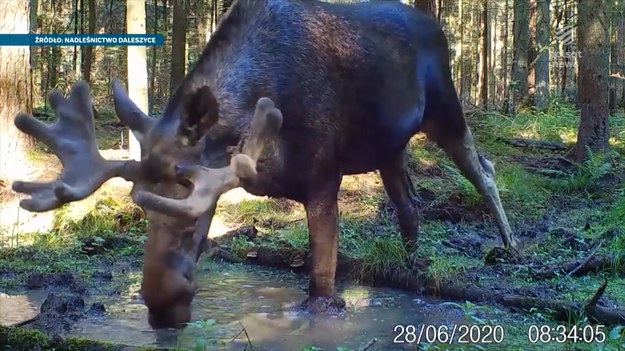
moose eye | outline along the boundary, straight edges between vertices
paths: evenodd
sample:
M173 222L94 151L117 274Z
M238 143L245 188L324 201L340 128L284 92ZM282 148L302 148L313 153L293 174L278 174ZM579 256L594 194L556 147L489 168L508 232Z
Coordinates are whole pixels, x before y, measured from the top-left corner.
M191 272L185 272L183 275L188 282L192 283L192 276Z

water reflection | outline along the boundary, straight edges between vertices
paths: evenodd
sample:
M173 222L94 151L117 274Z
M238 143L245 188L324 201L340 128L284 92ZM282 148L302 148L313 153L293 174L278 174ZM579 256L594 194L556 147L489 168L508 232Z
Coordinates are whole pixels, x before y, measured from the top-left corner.
M343 316L309 315L293 308L306 297L305 287L308 283L308 277L264 268L234 265L211 266L210 271L200 271L197 276L200 289L194 301L193 321L214 320L214 324L208 328L200 329L188 327L182 333L172 330L153 331L147 322L147 310L139 299L128 297L94 297L89 303L98 301L106 305L107 313L101 317L90 317L80 321L70 334L98 340L134 345L193 348L197 340L220 341L225 345L223 349L242 349L249 340L259 350L298 350L313 345L333 351L339 346L355 349L375 336L380 340L378 349L393 350L381 345L392 345L392 340L398 334L392 330L396 324L415 324L430 321L435 324L458 322L462 316L441 312L441 308L431 308L413 295L388 289L365 288L343 284L339 285L339 292L347 300L349 311ZM35 313L44 297L39 300L32 300L36 308L29 310ZM3 304L1 320L7 324L6 311ZM34 314L21 313L18 321ZM16 309L11 310L17 315Z

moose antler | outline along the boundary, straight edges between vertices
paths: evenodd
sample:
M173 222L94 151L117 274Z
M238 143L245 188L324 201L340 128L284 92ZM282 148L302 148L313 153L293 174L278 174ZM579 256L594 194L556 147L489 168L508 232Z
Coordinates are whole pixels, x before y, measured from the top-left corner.
M177 199L167 198L148 192L140 191L134 196L134 201L141 206L155 211L174 216L183 216L196 218L208 210L211 205L215 203L221 195L229 190L240 186L240 180L254 181L257 175L256 164L267 142L277 135L282 125L283 119L281 112L274 105L270 98L262 98L258 100L254 116L252 118L249 137L243 145L242 152L232 157L229 166L217 169L212 169L197 165L186 166L176 165L176 175L188 179L193 185L193 189L190 195L184 199Z
M49 94L48 98L57 118L54 123L48 124L40 121L28 114L21 114L16 117L14 123L19 130L34 137L50 147L60 160L63 166L63 172L56 180L48 182L31 182L17 181L13 183L12 187L14 191L28 194L32 197L20 201L20 207L32 212L43 212L57 208L67 203L83 199L87 197L98 189L108 179L119 176L134 182L139 177L140 171L139 162L106 160L100 155L96 143L92 105L89 86L85 81L79 81L72 86L70 96L66 99L60 92L55 90Z

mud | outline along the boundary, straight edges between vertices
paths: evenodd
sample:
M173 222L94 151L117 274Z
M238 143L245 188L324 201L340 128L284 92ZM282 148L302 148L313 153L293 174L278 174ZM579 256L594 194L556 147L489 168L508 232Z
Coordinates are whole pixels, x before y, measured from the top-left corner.
M488 210L485 205L481 205L470 207L463 204L462 199L459 195L453 194L445 201L441 202L432 191L424 188L418 188L417 193L419 202L420 216L421 220L435 220L446 221L452 223L456 223L474 221L476 222L484 220L488 215ZM378 209L379 216L383 214L389 218L396 219L396 210L390 201L380 202Z
M36 329L50 335L62 335L70 331L71 326L86 315L84 299L79 295L58 295L51 292L41 306L40 312L35 318L33 322L25 325L26 328Z
M79 294L87 294L87 289L86 284L82 278L78 277L73 272L52 273L48 274L39 272L33 272L28 275L25 282L26 289L46 289L52 287L68 287L70 291Z

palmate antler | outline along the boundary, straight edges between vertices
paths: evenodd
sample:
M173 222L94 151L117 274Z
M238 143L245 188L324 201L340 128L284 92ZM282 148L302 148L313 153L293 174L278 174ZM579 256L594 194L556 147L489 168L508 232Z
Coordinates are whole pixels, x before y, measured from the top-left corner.
M21 200L20 207L32 212L43 212L51 210L73 201L84 199L94 192L109 179L118 176L130 181L139 179L141 171L139 162L131 160L127 161L106 160L100 154L97 148L89 86L86 82L80 81L72 86L70 97L66 98L58 91L51 92L48 98L57 118L53 124L46 124L27 114L20 114L15 119L15 126L23 132L32 136L50 147L60 160L63 166L63 172L56 180L49 182L32 182L17 181L12 184L13 191L30 194L30 198ZM135 134L145 133L155 121L139 111L125 111L119 116L123 123L132 127ZM123 109L133 104L127 104L128 100L121 91L121 85L114 81L114 90L117 108Z
M184 199L175 199L163 197L155 194L141 191L135 195L134 201L142 207L173 216L188 216L197 218L215 204L221 194L240 185L240 180L253 181L257 175L256 164L267 142L276 137L282 125L283 119L281 112L277 109L269 98L260 98L258 102L251 123L250 133L242 148L242 152L232 157L229 166L217 169L212 169L196 165L176 167L177 176L187 178L193 185L193 189L190 195Z

